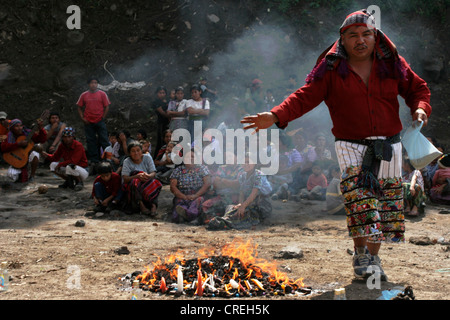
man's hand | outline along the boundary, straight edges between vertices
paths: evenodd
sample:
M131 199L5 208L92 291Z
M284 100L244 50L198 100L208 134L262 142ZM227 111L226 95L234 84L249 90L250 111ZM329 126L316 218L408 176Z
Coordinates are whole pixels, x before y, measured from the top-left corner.
M244 124L250 124L246 126L244 126L244 130L255 128L255 130L253 133L257 132L262 129L266 129L270 127L275 123L279 121L277 117L274 113L270 112L264 112L262 113L258 113L257 115L249 116L244 117L240 122Z
M419 108L414 112L412 120L415 121L423 122L423 126L426 126L428 122L428 118L427 115L423 109Z

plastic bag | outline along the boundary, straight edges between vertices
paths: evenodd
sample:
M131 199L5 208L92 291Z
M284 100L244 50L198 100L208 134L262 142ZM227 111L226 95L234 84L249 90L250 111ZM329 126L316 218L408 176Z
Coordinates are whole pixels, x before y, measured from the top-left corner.
M402 138L402 143L407 152L410 161L413 166L418 170L422 169L442 154L420 131L424 123L415 121L405 132Z

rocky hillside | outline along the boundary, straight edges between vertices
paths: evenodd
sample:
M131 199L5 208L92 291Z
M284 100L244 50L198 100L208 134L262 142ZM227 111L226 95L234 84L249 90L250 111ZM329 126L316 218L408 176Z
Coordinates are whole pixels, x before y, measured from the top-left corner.
M187 88L202 76L207 77L209 86L218 90L218 103L214 117L219 118L224 114L227 103L232 97L242 98L246 88L254 78L261 78L265 88L273 89L279 103L284 96L290 74L296 74L300 87L319 54L337 38L337 30L347 14L368 5L360 1L244 0L167 0L163 1L121 0L77 1L81 14L81 29L69 30L66 23L71 14L67 9L74 1L19 0L10 2L2 1L0 8L0 108L8 113L10 118L18 117L30 124L45 108L59 111L64 121L81 130L81 123L76 112L75 103L80 93L86 89L86 79L92 75L99 77L101 84L108 85L114 80L123 83L146 82L143 88L124 91L116 88L107 90L113 105L107 124L110 131L128 126L132 132L143 126L151 134L155 119L149 108L156 86L163 85L170 89L182 85ZM378 1L381 15L381 28L397 45L401 54L410 62L414 70L429 82L432 92L433 118L425 132L437 136L438 142L450 148L448 139L449 111L448 47L449 43L447 0L435 0L421 6L419 1Z

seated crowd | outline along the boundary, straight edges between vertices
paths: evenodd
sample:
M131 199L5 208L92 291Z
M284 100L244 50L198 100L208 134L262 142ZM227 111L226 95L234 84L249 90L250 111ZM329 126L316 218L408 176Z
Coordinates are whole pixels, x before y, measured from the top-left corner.
M77 139L75 129L62 122L58 113L51 111L46 127L40 118L35 133L26 128L19 119L7 120L6 112L0 112L1 153L7 153L26 147L28 142L19 138L26 136L39 148L30 151L26 165L20 168L10 165L7 175L14 181L25 182L33 180L40 160L48 164L51 171L64 181L58 187L77 191L82 190L89 174L95 174L91 195L96 211L108 212L117 208L127 213L140 213L153 217L157 215L158 199L164 185L168 185L173 197L173 207L168 217L172 222L204 224L210 229L239 229L248 228L261 222L272 213L272 201L283 200L316 200L325 201L323 212L346 215L340 188L340 169L332 153L327 147L326 136L320 132L305 132L302 128L287 132L279 130L279 169L276 175L264 175L257 164L252 163L247 152L244 164L236 164L236 150L223 150L225 164L217 165L196 164L194 160L196 154L195 141L189 141L190 149L184 150L176 149L180 141L172 141L172 131L185 128L193 135L195 121L201 121L204 131L209 127L216 127L220 130L242 128L237 120L227 115L218 126L213 126L209 116L213 99L202 96L206 91L206 85L203 79L203 84L191 86L191 99L185 99L183 86L176 88L169 99L166 88L158 87L152 107L158 119L155 149L150 142L145 129L140 129L133 135L126 129L108 134L109 145L101 148L101 161L93 163L86 157L89 153ZM427 200L448 205L450 201L449 189L450 169L448 156L437 159L422 170L414 170L405 155L403 184L405 212L413 217L423 212ZM208 144L214 145L214 139L203 143L203 148ZM178 156L182 161L177 165L174 160Z

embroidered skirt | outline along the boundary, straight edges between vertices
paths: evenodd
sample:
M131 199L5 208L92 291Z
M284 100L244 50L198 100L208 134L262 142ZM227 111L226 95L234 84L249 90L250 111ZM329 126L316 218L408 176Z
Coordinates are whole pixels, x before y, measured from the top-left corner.
M359 237L368 237L368 242L384 242L403 243L405 240L404 233L405 231L402 181L401 177L402 169L402 147L401 143L392 144L393 154L391 161L381 161L377 177L381 187L382 193L381 195L375 193L369 188L357 186L357 177L361 170L362 160L367 147L363 145L345 141L337 141L335 145L342 176L340 185L344 200L347 216L347 225L350 237L354 238Z

